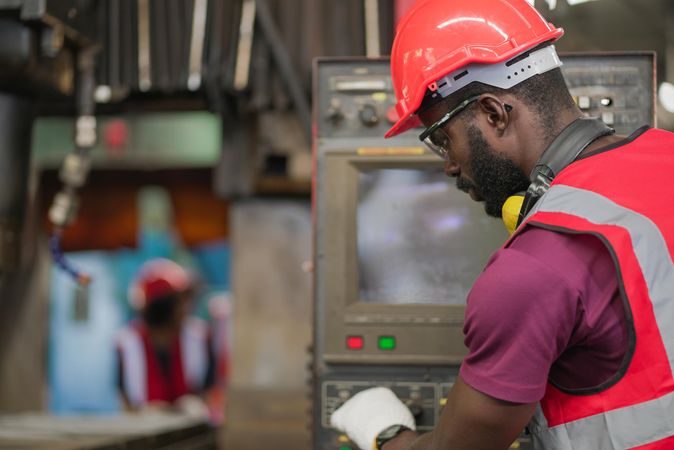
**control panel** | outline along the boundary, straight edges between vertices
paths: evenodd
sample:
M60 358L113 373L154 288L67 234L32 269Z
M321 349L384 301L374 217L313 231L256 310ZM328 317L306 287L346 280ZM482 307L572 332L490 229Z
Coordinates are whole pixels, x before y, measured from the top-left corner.
M373 60L369 63L357 60L344 60L337 64L321 64L321 76L318 80L318 103L316 113L317 129L319 138L341 138L368 137L381 138L397 119L395 108L395 99L387 60Z
M389 387L409 408L415 418L417 430L422 432L432 430L436 425L447 400L447 396L453 384L452 382L432 381L392 381L388 379L369 379L357 380L339 380L323 382L321 386L321 426L329 431L323 434L323 438L317 448L322 449L356 450L357 448L346 435L330 429L330 416L337 408L354 395L363 390L377 386ZM530 435L524 433L512 443L510 448L524 450L532 448Z
M655 53L560 54L563 64L561 68L570 91L579 108L587 115L600 118L608 125L615 128L617 134L629 134L643 125L655 126ZM377 137L383 139L383 135L397 119L392 83L387 60L371 60L367 62L352 60L344 60L336 64L323 64L321 77L318 81L318 106L316 116L319 138L355 138ZM402 139L416 138L415 132Z
M577 105L586 115L599 118L608 125L614 128L619 135L628 135L643 125L655 126L655 55L651 53L633 53L621 54L608 53L595 55L589 54L570 54L561 56L563 63L562 70L569 89Z
M322 422L323 426L329 426L329 417L338 407L351 397L361 391L373 387L380 386L389 387L410 409L415 418L418 429L423 431L432 429L436 422L441 408L444 404L441 396L443 390L440 384L417 382L392 382L388 380L375 380L345 381L327 382L323 383L322 391L323 401ZM452 383L447 383L447 393Z

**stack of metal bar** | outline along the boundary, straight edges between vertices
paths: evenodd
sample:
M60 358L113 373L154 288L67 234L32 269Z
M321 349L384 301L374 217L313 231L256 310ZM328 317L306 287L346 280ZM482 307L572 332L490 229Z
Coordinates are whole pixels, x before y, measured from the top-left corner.
M99 87L99 100L106 101L118 99L133 91L167 93L201 90L206 83L207 78L220 80L222 73L223 61L228 57L222 51L222 44L232 40L234 28L237 23L238 2L226 2L203 0L100 0L97 13L97 39L101 44L102 50L98 57L97 80Z
M251 106L256 110L287 108L294 100L288 92L287 74L282 74L284 63L292 67L298 84L307 96L310 91L312 59L317 56L348 56L366 54L364 0L351 0L340 2L320 0L101 0L97 4L96 40L102 44L98 60L97 78L99 86L105 86L118 95L136 91L169 93L199 90L209 83L217 83L221 89L239 91L251 89L254 93ZM378 2L381 48L385 54L391 42L393 6L389 2Z

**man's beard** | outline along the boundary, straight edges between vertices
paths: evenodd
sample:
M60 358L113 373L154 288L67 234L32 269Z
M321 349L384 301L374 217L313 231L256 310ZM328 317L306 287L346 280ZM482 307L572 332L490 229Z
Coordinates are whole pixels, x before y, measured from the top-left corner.
M485 210L488 215L495 217L502 217L502 206L508 197L518 192L526 191L530 183L529 178L515 165L513 161L504 156L498 154L488 143L479 129L475 126L471 126L468 130L468 138L470 149L469 162L474 181L474 184L459 176L456 181L457 188L467 193L472 188L479 197L485 201Z

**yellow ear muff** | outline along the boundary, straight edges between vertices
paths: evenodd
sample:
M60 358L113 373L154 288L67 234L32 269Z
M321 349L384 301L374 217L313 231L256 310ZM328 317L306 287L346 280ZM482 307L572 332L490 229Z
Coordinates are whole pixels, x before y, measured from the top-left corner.
M509 234L512 235L517 227L519 216L525 197L523 194L518 194L509 197L502 206L502 219Z

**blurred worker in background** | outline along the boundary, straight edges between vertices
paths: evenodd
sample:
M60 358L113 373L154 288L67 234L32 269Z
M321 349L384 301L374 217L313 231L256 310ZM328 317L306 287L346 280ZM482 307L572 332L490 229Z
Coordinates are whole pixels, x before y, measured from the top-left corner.
M600 120L585 118L567 89L553 42L563 35L525 0L419 0L400 22L390 58L399 120L386 135L391 136L419 126L426 127L419 137L445 161L445 170L472 199L484 202L487 215L514 215L516 230L505 246L494 254L468 294L464 330L468 352L434 431L417 435L413 415L389 389L375 388L356 394L332 415L332 424L349 435L362 449L507 449L528 423L536 448L565 450L674 449L674 202L674 134L642 126L628 137L618 136Z
M208 390L215 385L216 364L213 354L210 332L207 323L189 314L194 295L194 283L185 269L169 259L153 259L144 264L129 289L129 299L133 307L138 311L139 317L120 332L117 341L119 357L119 386L125 407L130 410L175 410L205 418L210 416L206 402Z

